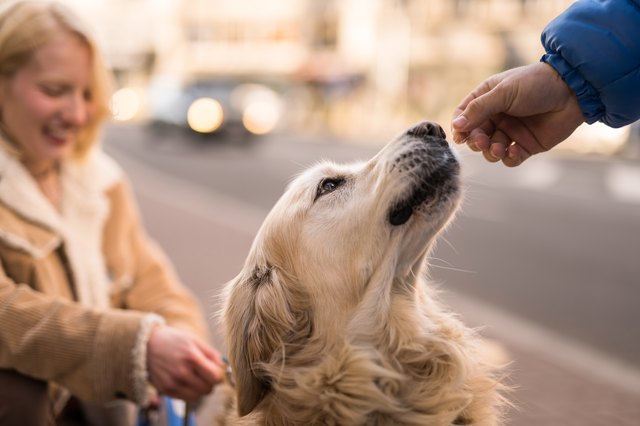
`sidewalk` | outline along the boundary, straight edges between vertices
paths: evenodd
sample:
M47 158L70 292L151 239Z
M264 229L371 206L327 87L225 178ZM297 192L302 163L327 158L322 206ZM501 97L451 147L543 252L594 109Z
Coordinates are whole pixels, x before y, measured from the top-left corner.
M445 294L445 299L470 326L487 326L487 335L503 347L512 363L510 369L510 383L515 388L510 397L517 407L509 412L507 424L522 426L598 426L602 425L633 426L640 424L640 371L608 364L606 359L584 356L570 344L564 344L558 336L545 337L541 331L518 325L518 319L503 315L492 308L459 295ZM191 184L146 168L112 152L130 174L149 233L160 243L173 261L181 277L200 299L210 318L212 336L217 347L224 351L221 336L216 333L214 316L220 307L217 295L224 284L239 272L254 236L266 212L196 187ZM212 398L199 415L204 425L214 407Z

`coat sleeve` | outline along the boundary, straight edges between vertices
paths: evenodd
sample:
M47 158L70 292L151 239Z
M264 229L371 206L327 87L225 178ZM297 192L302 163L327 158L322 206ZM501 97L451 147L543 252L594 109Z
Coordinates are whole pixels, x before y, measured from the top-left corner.
M551 22L542 32L542 43L546 52L541 60L554 67L576 95L586 121L590 124L596 121L601 121L612 127L620 127L636 121L640 116L640 0L582 0L572 4L567 10Z
M43 380L56 382L83 399L104 402L119 398L125 398L139 402L146 397L146 382L138 383L132 371L140 368L135 365L139 361L133 355L141 337L143 327L151 327L155 317L146 314L116 310L110 311L99 311L68 301L41 293L24 284L15 283L8 277L0 263L0 368L12 368L23 374Z
M116 305L124 308L147 312L152 312L162 317L167 324L181 329L208 341L209 335L202 307L191 292L182 284L168 259L157 243L148 236L141 222L139 213L128 181L125 178L108 191L112 211L104 232L104 250L109 268L116 281L117 292L112 297Z

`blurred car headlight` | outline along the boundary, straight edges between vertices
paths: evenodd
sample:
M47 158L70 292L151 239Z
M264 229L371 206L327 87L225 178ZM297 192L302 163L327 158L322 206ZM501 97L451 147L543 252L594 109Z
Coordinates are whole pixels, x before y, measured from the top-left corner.
M257 101L248 105L243 112L242 121L245 128L250 132L257 135L262 135L271 132L276 126L279 120L279 111L276 105L270 102L262 101Z
M247 83L237 86L231 93L231 105L238 110L242 111L242 123L246 130L257 135L262 135L273 131L280 119L281 113L281 99L275 91L265 85L253 83Z
M190 128L195 131L201 133L209 133L213 132L221 126L224 118L223 108L219 102L211 98L204 97L195 100L189 107L187 113L187 121Z
M141 106L141 98L137 91L131 88L121 88L112 95L111 102L111 110L114 119L118 121L129 121L136 117L140 110Z

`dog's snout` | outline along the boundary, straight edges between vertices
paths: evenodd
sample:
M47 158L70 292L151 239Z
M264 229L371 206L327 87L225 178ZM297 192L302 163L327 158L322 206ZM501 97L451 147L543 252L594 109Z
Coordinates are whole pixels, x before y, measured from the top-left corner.
M428 136L434 137L442 140L446 140L446 134L443 128L439 124L427 121L423 121L414 126L408 130L407 129L407 134L424 139Z

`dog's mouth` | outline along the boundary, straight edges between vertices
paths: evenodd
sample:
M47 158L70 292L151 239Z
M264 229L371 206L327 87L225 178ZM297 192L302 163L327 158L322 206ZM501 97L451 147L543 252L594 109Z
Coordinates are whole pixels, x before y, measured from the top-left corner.
M393 205L389 212L389 221L392 225L397 226L406 223L417 209L427 202L440 197L444 194L443 190L450 181L453 175L453 168L446 165L437 169L432 174L426 174L423 178L417 179L408 197L397 202Z
M422 122L407 131L405 137L401 138L401 143L410 145L394 162L394 168L411 177L411 183L405 196L395 202L389 210L388 219L391 225L398 226L407 222L417 210L423 209L425 205L437 205L447 200L452 193L458 190L457 178L459 171L459 165L448 145L444 131L439 125L427 122Z

